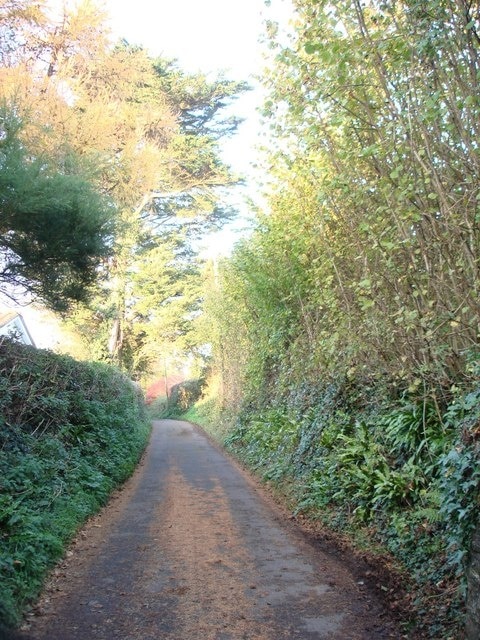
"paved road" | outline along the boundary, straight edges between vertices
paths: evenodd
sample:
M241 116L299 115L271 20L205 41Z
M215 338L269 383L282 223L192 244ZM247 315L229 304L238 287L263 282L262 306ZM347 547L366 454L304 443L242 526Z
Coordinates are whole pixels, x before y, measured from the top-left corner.
M152 438L143 462L133 477L102 513L90 522L73 547L65 563L58 568L51 584L39 606L41 615L33 620L29 636L44 640L280 640L285 639L374 640L399 638L379 605L373 601L342 564L312 546L269 501L249 478L189 423L170 420L154 422Z

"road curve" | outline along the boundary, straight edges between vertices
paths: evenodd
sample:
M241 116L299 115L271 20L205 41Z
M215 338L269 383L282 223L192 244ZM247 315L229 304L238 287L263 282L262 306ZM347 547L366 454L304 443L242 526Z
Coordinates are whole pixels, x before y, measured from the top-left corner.
M81 532L63 564L58 567L31 620L28 636L40 640L277 640L283 639L376 640L402 637L392 627L378 603L372 602L355 579L341 563L313 546L274 508L255 484L199 431L188 422L163 420L154 422L151 440L143 461L133 476L103 511Z

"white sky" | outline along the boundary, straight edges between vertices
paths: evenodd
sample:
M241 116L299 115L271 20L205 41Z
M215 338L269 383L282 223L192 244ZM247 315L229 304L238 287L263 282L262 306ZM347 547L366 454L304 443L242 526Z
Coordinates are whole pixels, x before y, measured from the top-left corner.
M258 40L263 31L263 16L268 10L261 0L103 0L107 10L111 17L111 24L115 33L126 38L132 44L143 44L152 54L178 58L183 68L189 71L202 71L206 72L227 69L232 72L229 76L241 79L260 69L260 52ZM282 5L282 0L273 0L273 4Z

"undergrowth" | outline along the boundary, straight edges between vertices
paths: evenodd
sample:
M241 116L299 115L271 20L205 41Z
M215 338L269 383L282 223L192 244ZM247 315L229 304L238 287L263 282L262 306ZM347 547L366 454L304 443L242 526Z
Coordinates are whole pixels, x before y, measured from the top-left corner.
M406 569L416 585L416 593L412 598L412 606L418 617L418 628L433 638L458 638L463 624L466 566L471 538L477 519L480 490L480 388L456 397L442 413L435 402L406 397L383 407L369 403L359 407L340 385L327 388L305 408L298 402L261 410L244 410L225 442L226 446L268 482L294 488L297 513L307 513L310 518L318 518L331 529L370 539L372 547L379 544Z
M149 432L141 393L125 376L115 369L98 363L80 363L68 357L14 343L3 338L0 344L0 626L12 627L18 625L24 612L38 595L48 571L62 555L67 544L83 522L103 505L114 488L131 474L146 444Z

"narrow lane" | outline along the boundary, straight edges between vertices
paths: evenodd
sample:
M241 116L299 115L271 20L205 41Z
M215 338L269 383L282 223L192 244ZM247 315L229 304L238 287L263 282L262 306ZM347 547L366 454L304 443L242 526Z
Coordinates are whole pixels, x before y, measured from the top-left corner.
M28 635L39 640L113 640L279 640L283 639L376 640L399 638L379 604L370 601L354 578L339 562L315 548L280 515L251 480L189 423L171 420L155 421L151 441L143 462L133 477L102 513L90 522L78 538L65 563L59 567L39 606L42 615L33 619Z

